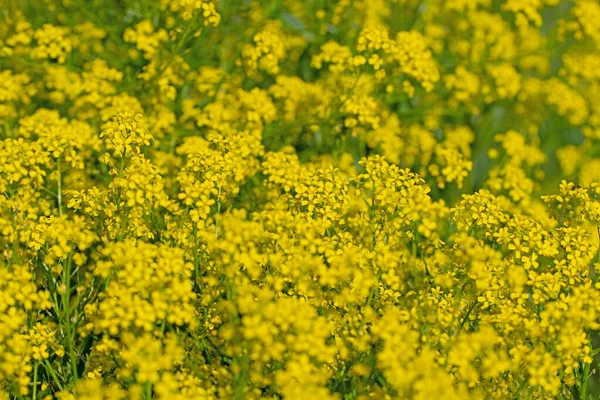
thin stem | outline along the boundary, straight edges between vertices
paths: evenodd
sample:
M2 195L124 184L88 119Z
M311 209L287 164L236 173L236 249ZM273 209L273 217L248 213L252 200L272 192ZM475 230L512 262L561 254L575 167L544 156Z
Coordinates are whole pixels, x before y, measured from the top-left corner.
M220 214L221 210L221 202L222 186L220 185L218 190L217 207L217 214ZM218 237L219 228L218 221L218 217L215 222L215 236Z
M61 171L60 158L57 160L58 184L57 199L59 211L59 216L63 216L62 197L62 178Z
M33 390L32 399L35 400L37 399L37 387L38 383L37 381L38 373L38 369L39 363L37 362L34 363L33 380Z
M194 274L194 280L193 284L196 289L199 290L198 285L199 268L198 249L198 231L197 222L192 221L193 225L193 241L194 239L193 248L193 252Z
M583 380L582 385L581 394L580 398L583 400L587 400L588 396L588 382L589 380L591 363L586 363L583 373Z
M57 376L47 359L43 361L45 362L44 363L46 371L51 375L53 379L53 383L55 383L62 392L63 388Z
M474 301L471 305L467 312L463 318L459 326L455 331L453 334L453 336L457 336L460 332L465 324L468 320L470 316L471 313L477 304L477 301Z
M75 331L73 325L72 325L70 305L71 281L71 253L67 258L66 264L63 270L63 284L64 288L63 295L63 308L65 328L66 348L68 349L73 377L77 379L77 362L74 349Z

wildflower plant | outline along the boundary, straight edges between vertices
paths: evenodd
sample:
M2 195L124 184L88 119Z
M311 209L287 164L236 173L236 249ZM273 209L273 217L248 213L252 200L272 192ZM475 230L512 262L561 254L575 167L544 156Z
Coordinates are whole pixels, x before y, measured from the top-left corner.
M0 0L0 399L396 399L592 399L600 396L600 91L600 5L597 0L282 0L278 1L172 0Z

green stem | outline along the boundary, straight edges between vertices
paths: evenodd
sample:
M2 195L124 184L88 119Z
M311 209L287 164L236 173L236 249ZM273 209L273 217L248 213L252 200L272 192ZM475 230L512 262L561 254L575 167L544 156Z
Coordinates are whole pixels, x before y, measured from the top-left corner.
M193 226L193 237L194 241L193 248L193 254L194 272L195 276L194 277L194 286L198 285L197 284L197 280L199 275L199 269L198 248L198 232L197 223L193 221L192 220Z
M55 383L58 387L61 392L63 390L63 386L61 384L56 374L47 359L43 361L45 362L44 363L46 371L51 375L53 379L53 383Z
M453 334L453 336L457 336L460 332L468 320L471 313L477 304L477 301L474 301L471 305L461 322L459 326L455 331Z
M77 361L74 348L75 332L71 317L70 301L71 287L71 253L67 258L66 264L63 270L63 282L64 287L63 296L63 311L64 315L66 347L69 355L72 373L74 378L78 377L77 368Z
M145 391L146 392L145 395L146 399L148 400L152 399L152 384L151 382L147 382L146 384Z
M58 182L57 199L59 211L59 216L63 216L62 197L62 179L61 170L60 159L58 159L57 161L57 165L58 179L57 177Z
M38 381L37 383L38 370L38 366L39 366L38 362L35 362L34 367L34 369L33 374L34 372L33 379L33 390L32 399L35 400L37 399L37 389Z
M590 372L591 363L586 363L583 373L583 379L581 393L581 397L580 395L581 400L587 400L588 396L588 384Z
M217 214L220 214L221 210L221 202L222 186L220 185L218 190L217 207ZM218 237L219 227L218 223L218 219L216 219L215 222L215 236Z

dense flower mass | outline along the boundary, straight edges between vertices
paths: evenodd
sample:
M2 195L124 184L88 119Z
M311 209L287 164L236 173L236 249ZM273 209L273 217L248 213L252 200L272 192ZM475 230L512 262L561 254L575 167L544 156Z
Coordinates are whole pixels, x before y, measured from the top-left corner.
M600 3L596 0L227 0L0 0L0 399L68 400L75 399L423 399L592 399L600 397L600 81Z

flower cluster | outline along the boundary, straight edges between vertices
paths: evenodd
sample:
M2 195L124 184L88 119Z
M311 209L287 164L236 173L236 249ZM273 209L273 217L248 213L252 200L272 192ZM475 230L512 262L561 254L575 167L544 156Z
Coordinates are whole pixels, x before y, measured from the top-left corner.
M81 0L0 1L0 399L345 399L592 399L600 396L600 177L600 7L596 0L284 0L280 1L152 0L121 1Z

